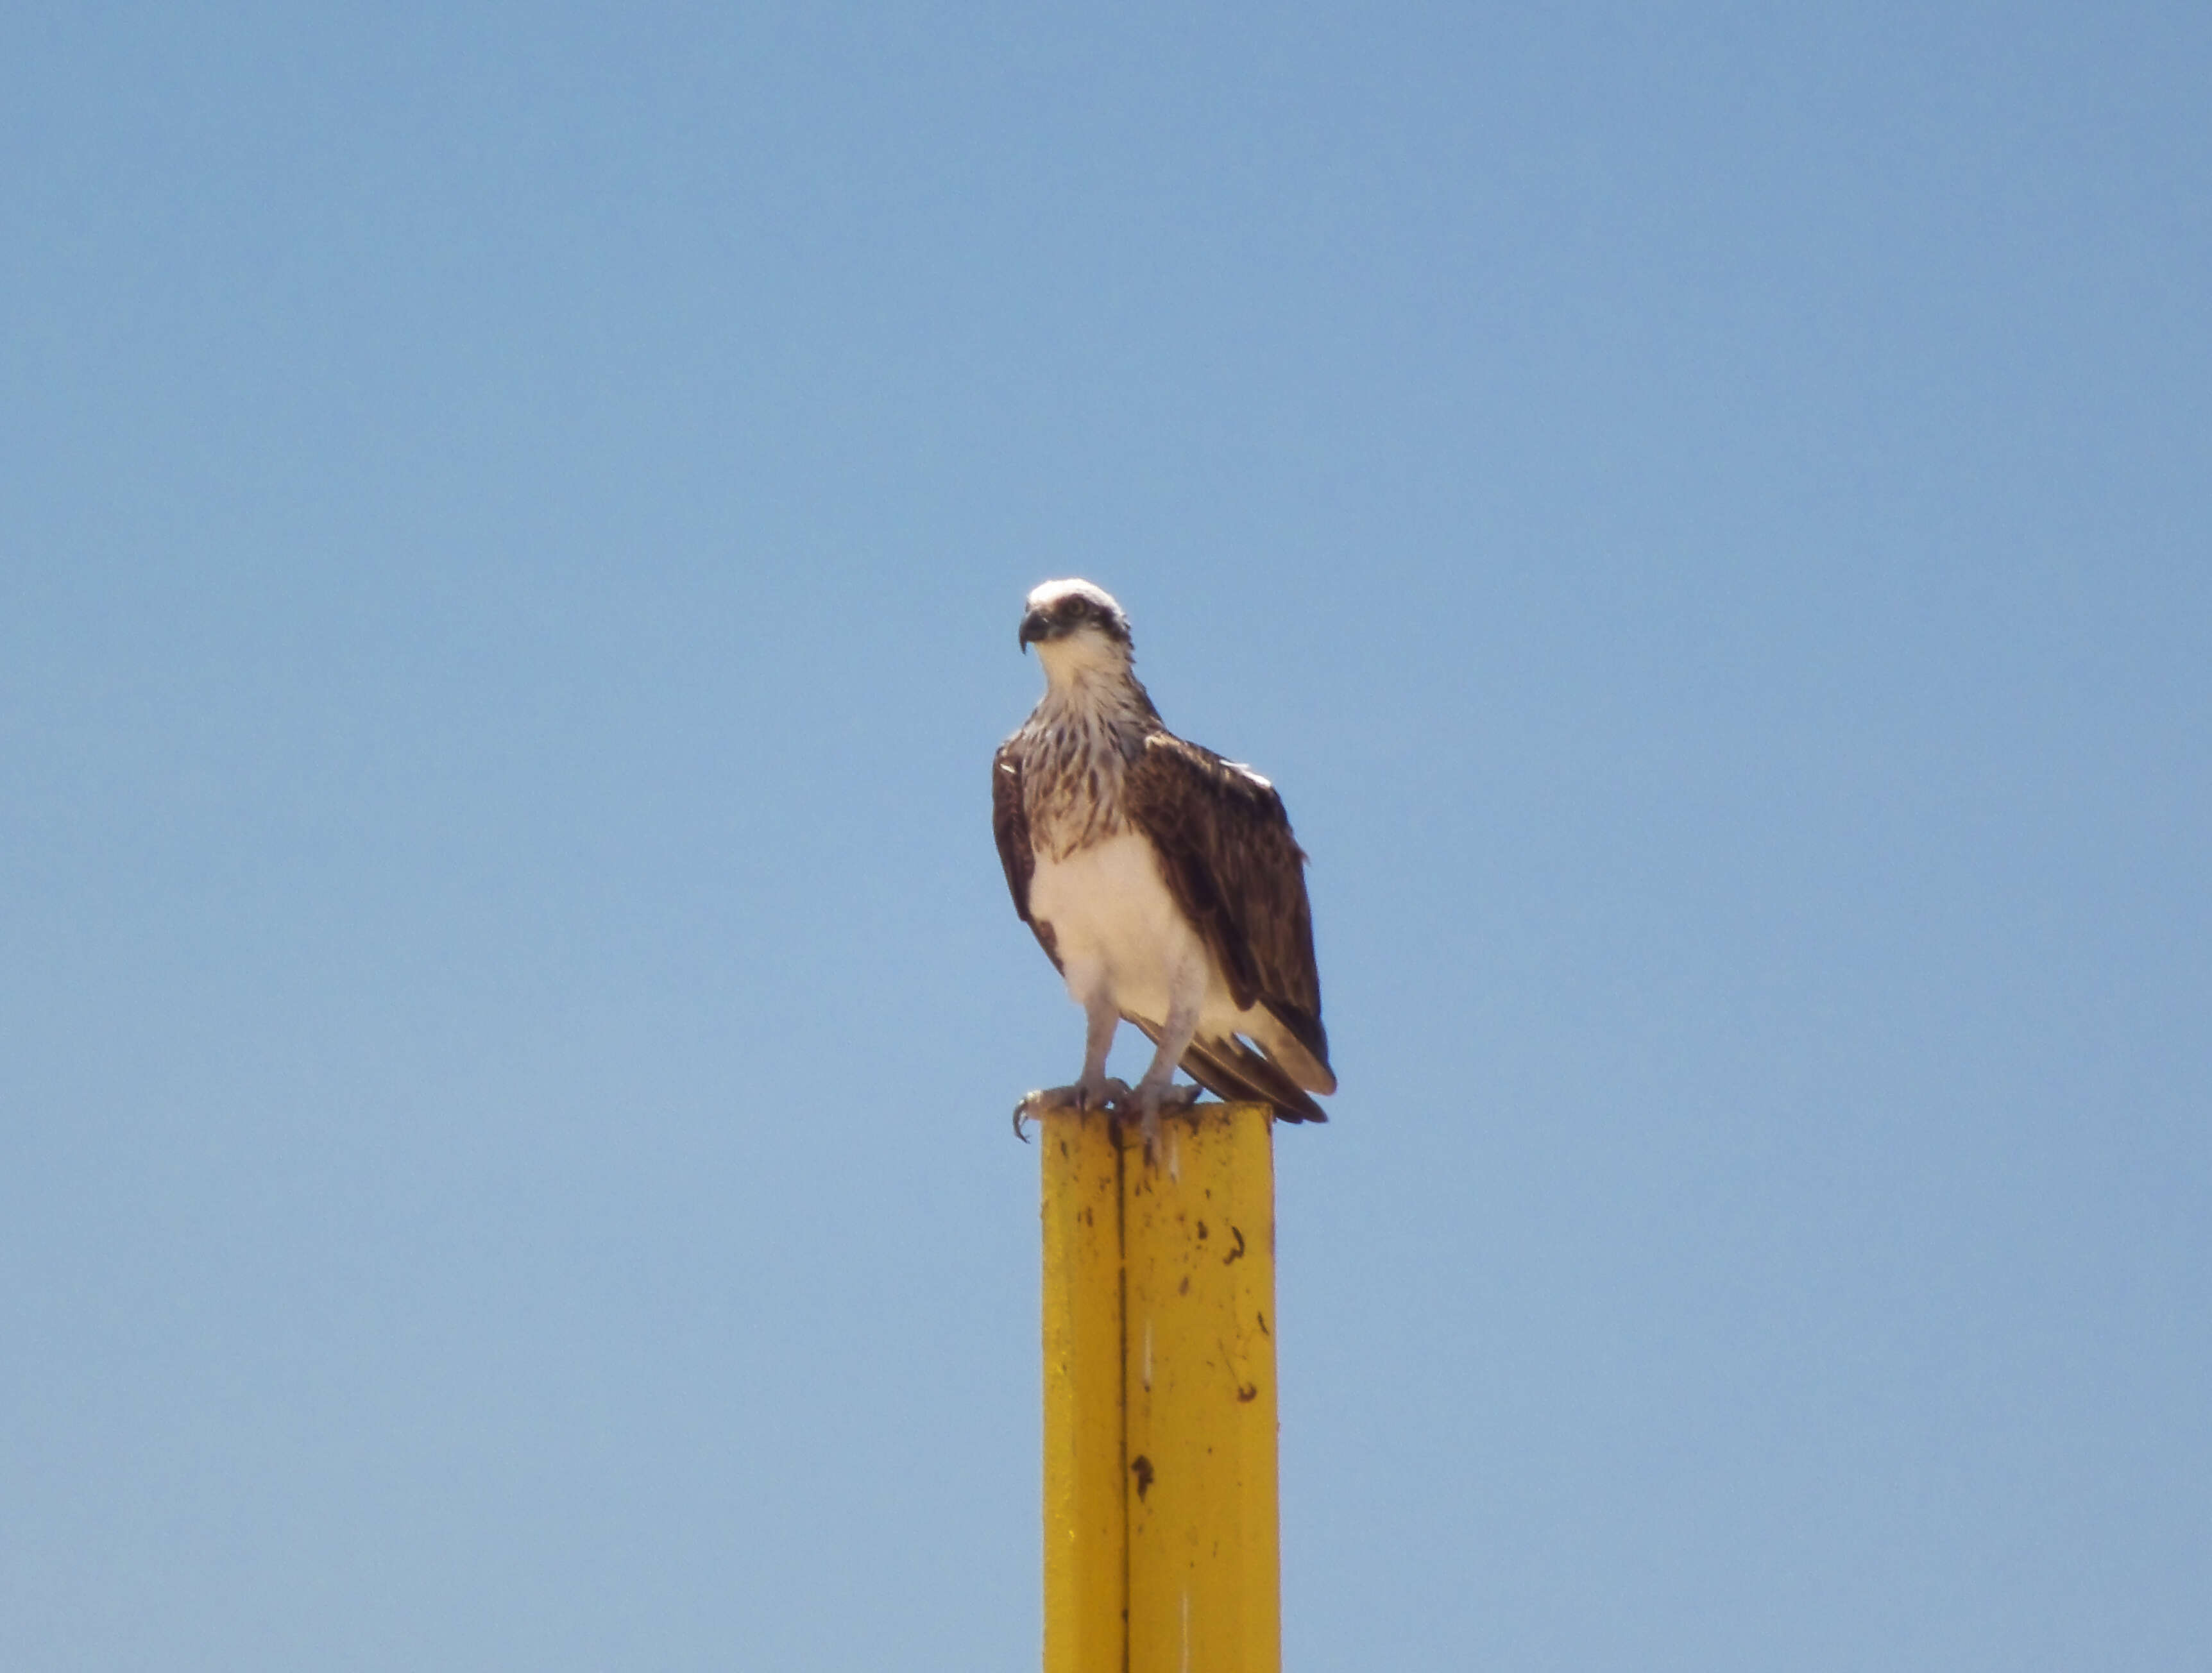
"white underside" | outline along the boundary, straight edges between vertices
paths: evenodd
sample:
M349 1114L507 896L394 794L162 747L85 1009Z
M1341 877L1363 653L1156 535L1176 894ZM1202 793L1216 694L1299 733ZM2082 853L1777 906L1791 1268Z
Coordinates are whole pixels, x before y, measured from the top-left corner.
M1199 997L1198 1037L1273 1031L1267 1013L1240 1012L1201 940L1176 903L1162 876L1152 843L1141 835L1127 831L1059 860L1039 853L1028 899L1032 918L1050 927L1071 998L1080 1006L1103 996L1124 1016L1161 1027L1176 996Z

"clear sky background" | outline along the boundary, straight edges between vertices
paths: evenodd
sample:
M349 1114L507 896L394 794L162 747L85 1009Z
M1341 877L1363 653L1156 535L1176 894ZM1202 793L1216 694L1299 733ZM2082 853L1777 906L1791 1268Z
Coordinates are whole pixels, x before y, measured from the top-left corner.
M1079 1067L1081 1021L1007 902L988 829L988 757L1039 689L1014 631L1030 585L1080 574L1117 593L1169 723L1274 777L1307 849L1340 1096L1279 1143L1285 1636L1293 1669L2186 1670L2212 1655L2212 8L2173 6L1602 7L24 4L0 27L0 1666L61 1670L981 1669L1033 1665L1039 1630L1036 1155L1009 1135L1013 1098Z

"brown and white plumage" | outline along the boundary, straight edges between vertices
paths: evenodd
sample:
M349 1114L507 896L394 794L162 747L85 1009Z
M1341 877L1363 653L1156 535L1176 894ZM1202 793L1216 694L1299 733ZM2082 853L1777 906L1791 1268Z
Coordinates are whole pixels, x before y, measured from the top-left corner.
M1083 581L1048 581L1029 594L1019 643L1038 645L1048 688L1024 725L1001 745L994 762L994 831L1013 902L1087 1013L1085 1074L1074 1086L1030 1095L1017 1113L1114 1101L1120 1089L1103 1073L1117 1022L1133 1021L1158 1047L1151 1068L1122 1102L1153 1131L1159 1110L1196 1095L1171 1086L1177 1066L1217 1096L1267 1102L1283 1120L1326 1120L1310 1092L1333 1092L1303 863L1279 796L1264 777L1168 732L1134 673L1127 618L1109 594Z

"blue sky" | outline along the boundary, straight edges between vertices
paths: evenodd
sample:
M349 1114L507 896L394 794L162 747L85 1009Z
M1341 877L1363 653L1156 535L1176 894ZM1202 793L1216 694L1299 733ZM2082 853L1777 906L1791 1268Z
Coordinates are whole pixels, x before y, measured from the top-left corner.
M1006 1131L1012 1098L1078 1067L1081 1023L1007 903L988 830L987 758L1038 687L1013 632L1029 586L1082 574L1118 594L1169 723L1274 777L1306 846L1340 1096L1279 1145L1285 1640L1293 1668L2197 1670L2212 1652L2212 14L2188 6L1337 8L499 7L16 6L0 22L0 1661L14 1670L978 1668L1027 1664L1038 1639L1035 1159Z

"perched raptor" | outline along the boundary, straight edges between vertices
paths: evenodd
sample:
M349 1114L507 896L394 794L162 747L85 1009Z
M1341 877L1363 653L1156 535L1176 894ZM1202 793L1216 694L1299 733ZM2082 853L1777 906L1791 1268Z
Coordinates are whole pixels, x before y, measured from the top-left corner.
M1141 1122L1148 1148L1156 1147L1161 1110L1188 1106L1199 1090L1172 1084L1177 1066L1221 1098L1265 1101L1285 1121L1327 1119L1310 1092L1333 1093L1303 862L1279 796L1265 777L1169 733L1135 673L1128 619L1109 594L1082 580L1046 581L1028 595L1018 643L1037 646L1048 688L1026 722L999 748L994 762L994 833L1014 903L1087 1016L1083 1074L1073 1085L1030 1093L1016 1109L1016 1122L1054 1108L1113 1106ZM1133 1090L1106 1077L1105 1064L1120 1020L1133 1022L1158 1047L1152 1063Z

